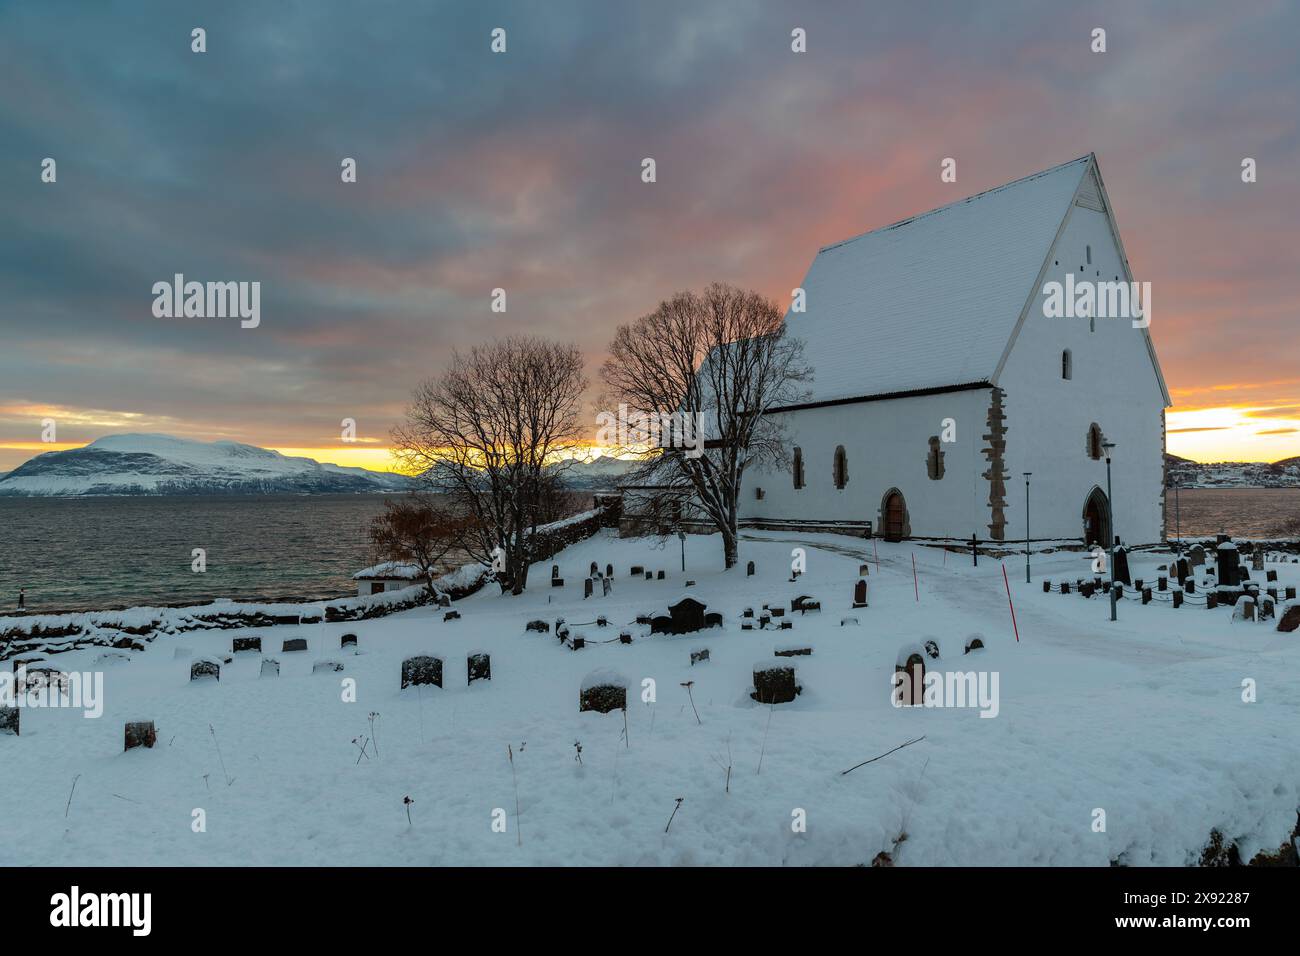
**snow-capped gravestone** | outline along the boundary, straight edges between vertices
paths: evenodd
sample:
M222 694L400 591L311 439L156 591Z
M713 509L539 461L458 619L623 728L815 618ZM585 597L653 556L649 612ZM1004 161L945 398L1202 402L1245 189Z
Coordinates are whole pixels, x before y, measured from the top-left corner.
M1180 582L1190 579L1192 567L1187 558L1179 558L1176 564L1176 579Z
M612 580L610 577L602 578L602 596L606 597L610 595L612 588Z
M750 697L761 704L791 703L802 690L796 679L797 669L792 663L777 663L764 661L756 664L753 671L753 688Z
M1258 602L1257 616L1259 621L1272 620L1275 616L1275 598L1268 596Z
M245 651L255 651L260 652L262 648L262 640L260 636L251 636L253 637L235 638L232 641L232 652L237 653Z
M351 633L342 635L340 642L340 648L343 649L349 647L357 648L358 642L358 635Z
M592 577L587 577L584 581L584 600L593 597L594 582Z
M16 736L20 736L20 719L21 707L8 705L0 705L0 733L8 733Z
M709 618L716 617L717 623L721 623L721 615L705 616L706 605L693 597L687 596L668 608L668 615L659 615L654 617L651 623L652 633L667 633L680 634L694 632L710 626L707 622Z
M1206 550L1202 545L1196 544L1188 551L1186 561L1189 569L1192 569L1205 566L1206 560ZM1184 571L1183 576L1185 577L1188 572Z
M1247 597L1239 600L1234 607L1232 617L1234 621L1251 621L1255 620L1255 603L1252 599Z
M220 680L220 663L212 658L201 658L193 661L190 670L190 681L209 679Z
M153 721L136 721L126 723L124 730L124 751L140 747L153 748L157 739L156 729Z
M323 673L332 673L344 671L344 664L338 660L328 659L316 661L313 665L312 674Z
M401 673L401 688L429 684L442 688L443 660L431 655L417 655L403 661Z
M558 565L552 565L551 584L552 587L564 587L564 579L560 575Z
M705 648L690 652L690 660L691 666L710 660L710 650Z
M284 639L282 646L282 652L289 652L306 651L308 648L307 640L303 638Z
M278 677L280 672L280 665L277 659L264 658L261 664L260 677Z
M1219 543L1216 550L1217 562L1217 572L1216 576L1219 584L1230 586L1239 583L1240 556L1236 545L1229 541Z
M747 563L746 576L754 576L756 572L754 560Z
M983 650L985 646L983 636L979 634L971 634L965 641L963 654L968 654L978 650Z
M467 658L467 682L471 684L479 680L491 680L491 672L490 655L480 652L470 654Z
M579 699L579 712L594 711L604 714L617 709L627 710L627 680L622 674L611 669L598 669L588 674L581 683Z
M543 620L532 620L527 623L526 630L530 632L550 633L550 624Z
M1261 549L1257 548L1252 552L1251 559L1251 570L1261 572L1265 571L1264 564L1264 554Z

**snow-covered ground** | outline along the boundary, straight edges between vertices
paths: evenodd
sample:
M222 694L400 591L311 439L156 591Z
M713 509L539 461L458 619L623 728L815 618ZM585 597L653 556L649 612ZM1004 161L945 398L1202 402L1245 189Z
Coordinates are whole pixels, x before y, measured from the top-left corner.
M516 599L485 590L456 604L462 619L444 622L440 609L422 608L373 621L164 636L135 653L87 649L53 657L60 669L105 672L104 715L86 720L76 710L24 709L21 738L0 733L4 777L2 865L525 864L860 864L890 850L897 864L1184 865L1195 861L1214 827L1239 843L1244 856L1279 846L1295 824L1300 784L1300 636L1231 618L1231 610L1123 602L1113 625L1105 599L1042 593L1040 580L1090 576L1086 556L1072 551L1037 557L1031 586L1019 559L1006 559L1021 640L1014 638L1001 564L905 544L873 543L834 535L754 533L741 542L741 566L723 574L717 538L690 536L684 575L676 539L664 548L604 532L557 557L566 587L549 588L549 562L533 569L530 592ZM998 673L998 716L982 719L979 709L894 708L890 683L900 647L935 638L943 657L930 668ZM748 697L754 663L772 659L774 647L807 643L815 652L795 660L803 692L794 703L763 707ZM726 615L725 627L683 636L654 635L631 621L677 600L690 578L689 593ZM622 713L578 713L578 689L590 671L616 669L629 683L628 741ZM190 660L260 632L265 653L237 653L218 681L189 682ZM418 652L444 657L444 688L398 688L401 660ZM525 627L529 619L562 617L590 643L577 652ZM741 610L783 603L792 631L740 630ZM583 578L591 560L616 568L612 595L583 601ZM157 747L122 752L124 721L156 720ZM466 655L489 652L493 679L466 686ZM871 560L870 608L850 609L861 560ZM790 616L789 600L804 593L822 601L822 612ZM666 570L666 582L629 579L629 565ZM1133 555L1133 574L1154 580L1155 556ZM789 583L793 547L807 549L807 572ZM845 775L840 772L922 735L924 739ZM1300 583L1300 565L1278 565L1282 585ZM280 660L280 677L259 677L263 656ZM306 637L309 651L280 653L282 640ZM312 673L315 660L341 660L344 671ZM340 635L359 634L359 652L339 652ZM971 634L981 634L985 650L962 655ZM356 680L356 702L344 702L344 679ZM1257 684L1257 702L1243 702L1245 679ZM691 651L708 647L711 659L691 667ZM654 680L655 703L641 702L645 679ZM193 832L197 809L204 811L207 832ZM1105 832L1095 832L1096 809L1105 810Z

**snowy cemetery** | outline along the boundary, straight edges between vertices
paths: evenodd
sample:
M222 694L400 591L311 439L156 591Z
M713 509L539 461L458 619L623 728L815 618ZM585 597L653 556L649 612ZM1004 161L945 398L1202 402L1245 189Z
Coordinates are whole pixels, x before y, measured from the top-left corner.
M529 590L513 598L490 586L454 601L406 608L384 617L248 628L204 627L113 648L86 646L9 656L8 664L48 690L90 673L103 673L102 716L88 720L78 708L23 706L0 713L9 807L21 807L21 837L0 849L0 864L384 864L801 865L1191 865L1228 859L1294 862L1300 767L1300 567L1293 555L1217 547L1119 552L1115 568L1118 621L1109 621L1110 575L1093 572L1094 554L1073 548L1034 554L1028 583L1022 553L997 556L829 534L746 532L737 567L722 572L718 537L692 534L683 542L618 537L606 528L532 566Z

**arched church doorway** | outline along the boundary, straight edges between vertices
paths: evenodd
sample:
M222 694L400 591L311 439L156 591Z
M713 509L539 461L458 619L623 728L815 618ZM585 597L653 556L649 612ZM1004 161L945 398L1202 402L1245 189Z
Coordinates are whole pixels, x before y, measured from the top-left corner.
M1086 499L1083 510L1084 541L1087 546L1097 545L1106 548L1111 538L1108 503L1105 493L1098 487L1094 487Z

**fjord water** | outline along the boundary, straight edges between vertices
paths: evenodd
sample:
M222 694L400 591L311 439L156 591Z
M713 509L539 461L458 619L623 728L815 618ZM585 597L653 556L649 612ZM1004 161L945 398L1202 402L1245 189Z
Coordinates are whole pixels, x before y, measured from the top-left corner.
M0 497L0 615L15 611L19 587L26 588L26 609L33 613L155 604L199 603L217 598L256 601L330 598L355 594L351 574L372 562L366 532L370 519L383 510L384 495L233 495L58 498ZM1300 519L1300 489L1190 489L1180 491L1181 531L1186 536L1211 536L1222 530L1241 538L1279 536L1286 521ZM191 572L193 548L207 550L207 572ZM1166 508L1170 535L1174 530L1175 514L1172 492Z
M60 498L0 497L0 615L15 611L20 588L25 588L28 613L158 604L199 603L218 598L241 600L304 600L356 594L350 575L371 563L366 531L371 518L383 510L384 495L221 495ZM193 548L206 550L207 571L199 574L191 570Z

